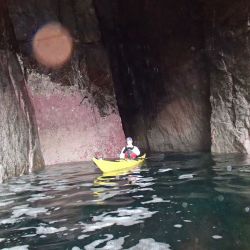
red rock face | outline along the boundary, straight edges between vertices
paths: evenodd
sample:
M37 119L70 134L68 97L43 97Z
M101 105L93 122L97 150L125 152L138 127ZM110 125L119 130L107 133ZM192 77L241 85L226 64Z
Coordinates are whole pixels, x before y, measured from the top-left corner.
M30 87L30 92L34 104L39 133L42 151L47 165L66 162L89 160L96 155L106 157L117 157L124 143L124 135L121 123L120 116L116 113L111 113L105 117L101 117L98 108L87 101L81 104L82 96L76 91L72 91L70 92L63 88L57 89L55 93L48 91L40 92Z
M95 155L106 157L117 157L124 143L124 135L113 89L113 81L107 54L101 38L98 21L92 1L59 1L57 5L56 1L45 1L35 2L12 0L8 5L20 56L30 92L34 105L41 143L41 148L47 165L65 162L89 160ZM69 33L72 37L73 49L71 56L61 67L51 67L58 64L54 61L58 55L61 59L61 53L55 53L65 49L60 42L54 40L60 39L56 36L47 37L48 30L42 34L42 40L38 32L46 30L44 25L53 22L60 23ZM38 47L34 46L38 35Z

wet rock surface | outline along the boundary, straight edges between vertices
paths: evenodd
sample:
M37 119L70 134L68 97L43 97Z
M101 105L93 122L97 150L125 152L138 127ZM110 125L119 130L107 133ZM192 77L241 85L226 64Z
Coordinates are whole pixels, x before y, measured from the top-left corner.
M249 124L249 93L249 3L245 1L231 2L222 0L216 1L159 1L155 2L143 0L137 1L112 1L112 5L102 0L95 0L102 29L112 62L112 66L118 103L125 132L133 135L140 141L143 146L154 151L179 151L210 150L215 153L222 153L237 152L250 153Z
M22 71L15 53L13 52L14 42L11 30L11 26L7 10L5 4L1 1L0 20L0 29L1 33L0 38L1 42L0 51L0 183L9 177L20 175L42 169L44 166L44 162L40 148L40 145L36 123L34 116L34 110L29 98Z
M210 82L211 96L210 100L212 108L211 122L212 140L212 152L219 153L239 152L250 153L250 59L250 49L249 32L250 28L249 9L249 2L243 1L239 1L229 4L228 1L211 1L204 6L207 20L205 28L206 36L206 50L209 58L210 70Z
M34 104L41 141L42 150L47 164L85 160L89 160L96 154L106 157L116 157L124 143L124 135L113 89L113 83L107 54L101 40L101 36L93 4L90 0L80 1L23 1L10 0L9 4L10 14L20 51L20 61L22 62L32 100ZM63 66L56 69L50 69L41 65L34 60L32 50L32 39L37 31L46 24L53 22L59 22L68 29L73 38L74 44L74 49L71 59Z
M202 7L197 1L156 1L109 1L95 0L104 37L110 54L119 109L123 122L125 133L131 134L145 147L153 151L183 151L210 150L210 124L209 82L204 50L204 45L202 11Z

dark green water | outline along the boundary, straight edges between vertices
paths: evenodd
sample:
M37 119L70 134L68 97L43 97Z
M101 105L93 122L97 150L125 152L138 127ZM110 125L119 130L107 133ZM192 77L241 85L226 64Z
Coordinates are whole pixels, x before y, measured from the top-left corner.
M128 175L117 177L102 177L92 163L72 164L51 167L37 175L24 176L10 181L0 186L0 249L68 249L72 250L85 249L155 249L250 249L250 158L238 155L212 156L208 154L198 154L164 154L154 155L144 166Z

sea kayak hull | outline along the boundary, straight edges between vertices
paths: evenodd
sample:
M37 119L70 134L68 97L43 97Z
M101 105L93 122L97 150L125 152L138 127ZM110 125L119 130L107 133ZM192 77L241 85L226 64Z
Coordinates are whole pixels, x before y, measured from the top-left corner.
M127 159L109 160L93 158L92 160L103 173L114 172L120 172L132 169L142 165L144 163L146 155L144 153L144 155L134 160Z

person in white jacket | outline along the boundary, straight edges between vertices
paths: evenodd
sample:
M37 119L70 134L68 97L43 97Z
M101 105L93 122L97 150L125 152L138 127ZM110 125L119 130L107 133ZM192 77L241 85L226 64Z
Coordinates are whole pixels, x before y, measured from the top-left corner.
M127 137L126 140L127 144L125 148L124 146L120 154L120 158L123 159L133 159L137 158L140 154L140 152L139 148L133 145L133 141L131 137Z

